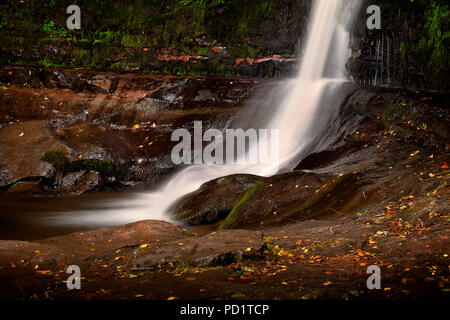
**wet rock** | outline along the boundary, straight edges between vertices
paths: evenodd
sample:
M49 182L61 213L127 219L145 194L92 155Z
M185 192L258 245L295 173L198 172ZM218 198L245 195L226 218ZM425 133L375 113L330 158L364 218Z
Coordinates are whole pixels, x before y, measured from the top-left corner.
M175 165L171 160L170 157L159 157L153 161L149 162L136 163L129 168L128 173L126 179L134 181L143 181L149 184L155 183L159 181L163 177L169 174L174 172L179 166Z
M290 75L295 66L296 61L297 61L295 57L290 55L272 55L274 56L255 58L248 57L244 58L236 58L233 67L233 69L237 70L240 74L246 75L250 77L263 77L269 73L282 74L286 74Z
M147 220L121 226L104 228L92 231L78 232L66 235L33 242L13 241L0 240L0 263L9 265L10 261L26 260L33 264L46 265L59 261L63 265L69 263L80 263L92 256L101 257L106 254L113 257L117 256L116 250L126 247L134 247L144 244L152 245L184 238L192 235L183 229L173 224L161 221Z
M45 178L43 179L51 179L55 173L54 169L51 164L39 160L43 153L52 150L67 150L68 146L54 135L45 121L30 121L24 123L0 129L0 146L0 168L2 180L0 180L0 186L10 185L20 180Z
M63 177L61 185L62 188L65 188L78 184L78 183L82 177L87 173L85 172L87 171L83 170L78 172L73 172L68 174Z
M85 124L66 127L57 132L60 138L71 147L71 155L73 159L86 160L86 159L109 160L119 163L124 163L130 161L134 156L134 152L128 144L105 127L89 123Z
M215 95L209 90L201 90L198 92L198 96L194 98L194 101L203 101L201 102L210 101L214 101L218 99L219 98Z
M343 186L346 176L337 177L331 174L320 174L301 172L296 172L278 175L262 180L259 184L258 192L253 195L246 194L238 201L236 206L227 218L220 228L256 228L262 225L266 226L283 222L287 222L291 219L300 220L304 220L313 218L319 214L322 218L335 215L333 211L324 212L321 207L324 206L323 200L335 189Z
M151 246L147 248L138 248L134 254L135 258L132 261L130 267L138 269L154 268L169 263L177 264L184 263L201 267L206 267L220 265L227 265L246 258L253 258L260 254L263 245L262 243L261 232L244 230L227 230L215 232L201 237L191 239L184 239L183 242L169 243Z
M104 85L104 83L100 83L100 87L98 81L92 81L88 79L83 78L79 78L72 83L71 88L74 92L78 92L100 94L108 94L109 88L108 86L108 90L105 90Z
M115 82L117 79L117 77L102 75L97 75L92 78L89 82L90 84L100 88L104 90L104 92L111 93L114 91L114 86Z
M46 193L46 191L42 187L39 182L18 182L8 189L8 193L18 194L27 195L25 196L34 195L42 195Z
M39 77L42 82L43 86L50 89L57 88L70 88L72 83L77 77L76 73L70 72L65 72L64 70L50 69L43 69L38 71Z
M233 175L216 179L201 186L200 189L188 195L175 205L174 216L189 225L195 225L213 223L225 218L231 211L236 204L246 192L263 178L249 175Z
M103 186L105 182L103 176L98 172L92 171L81 178L77 184L57 191L69 194L78 195L83 194L97 190L100 190Z
M266 226L275 224L288 222L292 219L301 221L320 216L322 218L335 217L337 211L329 210L329 205L335 205L339 210L342 204L333 202L358 186L354 182L355 176L351 174L343 174L338 176L333 174L320 174L297 171L266 178L243 175L235 175L222 178L206 183L198 190L188 195L176 205L173 211L175 218L189 225L209 224L224 220L218 229L258 228L262 225ZM358 202L348 202L357 206ZM323 200L327 198L328 204Z

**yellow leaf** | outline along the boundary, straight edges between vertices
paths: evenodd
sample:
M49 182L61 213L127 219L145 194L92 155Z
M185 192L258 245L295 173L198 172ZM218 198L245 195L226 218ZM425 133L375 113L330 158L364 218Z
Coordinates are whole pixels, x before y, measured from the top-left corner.
M174 296L167 298L168 301L171 301L176 299L176 297L172 297Z
M135 297L137 298L145 296L142 294L136 294Z
M49 270L38 270L37 272L40 274L48 274L52 272Z
M143 244L139 247L141 248L145 248L148 247L148 244Z

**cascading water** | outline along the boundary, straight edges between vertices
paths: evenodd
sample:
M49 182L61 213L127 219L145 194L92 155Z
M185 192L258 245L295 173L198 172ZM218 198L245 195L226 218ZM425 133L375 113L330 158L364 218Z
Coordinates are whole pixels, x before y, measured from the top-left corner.
M184 196L196 190L204 183L220 177L232 174L253 174L263 176L270 176L280 171L292 170L311 149L317 150L320 146L310 146L314 139L324 131L338 108L339 102L334 99L340 86L345 80L345 62L349 55L349 42L348 29L359 4L359 0L315 0L307 40L298 75L295 79L286 81L276 94L280 99L278 104L260 108L270 113L267 123L254 123L250 126L279 130L279 163L267 165L193 165L174 175L169 182L158 191L147 194L138 195L133 199L110 204L109 208L100 208L94 211L81 212L77 211L63 217L65 224L70 223L92 227L98 225L114 225L147 219L165 220L170 222L171 218L167 212L171 205Z

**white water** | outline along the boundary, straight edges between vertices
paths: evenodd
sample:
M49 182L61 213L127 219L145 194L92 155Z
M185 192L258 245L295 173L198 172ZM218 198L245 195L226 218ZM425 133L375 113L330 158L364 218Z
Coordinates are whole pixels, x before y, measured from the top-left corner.
M349 55L348 27L358 7L358 0L316 0L311 16L306 45L297 77L284 83L277 96L283 95L278 104L269 107L270 121L265 124L257 124L262 127L279 130L279 150L281 171L291 170L297 164L312 141L327 125L339 101L327 104L322 101L331 101L344 80L345 71L344 64ZM169 182L158 191L146 194L140 194L125 202L121 201L115 204L110 203L108 208L69 213L52 220L57 224L73 224L93 227L97 225L117 225L140 220L151 219L170 221L171 218L167 211L176 200L196 190L204 183L220 177L232 174L253 174L263 176L275 175L279 169L278 164L266 165L197 165L191 166L174 175Z

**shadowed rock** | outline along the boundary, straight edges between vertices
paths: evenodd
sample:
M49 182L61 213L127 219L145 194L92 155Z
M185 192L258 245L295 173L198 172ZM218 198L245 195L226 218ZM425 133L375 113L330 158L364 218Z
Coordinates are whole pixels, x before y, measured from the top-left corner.
M231 211L235 205L242 197L246 192L263 178L250 175L234 175L216 179L201 186L200 189L188 195L175 205L174 216L189 225L195 225L213 223L225 218Z
M218 265L226 265L245 258L245 256L250 257L260 254L263 246L261 232L242 230L227 230L215 232L195 239L184 239L183 242L170 243L159 246L151 246L147 248L139 248L134 252L135 257L132 262L132 267L138 269L154 268L169 263L177 264L184 263L204 267Z
M1 129L0 130L0 171L1 173L0 186L5 186L10 185L22 179L33 179L38 180L42 178L51 179L55 173L53 167L48 163L39 160L42 154L50 150L67 150L68 146L54 135L45 121L30 121L24 123Z

